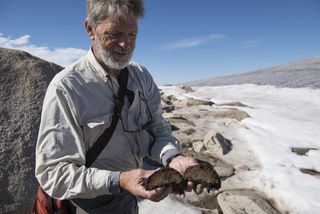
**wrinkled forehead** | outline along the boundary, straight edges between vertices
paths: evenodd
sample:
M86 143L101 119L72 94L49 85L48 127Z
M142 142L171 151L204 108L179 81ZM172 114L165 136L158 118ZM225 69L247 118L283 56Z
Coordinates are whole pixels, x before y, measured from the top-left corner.
M138 27L138 19L136 18L124 18L120 17L116 19L112 17L108 17L110 18L107 18L98 23L97 28L105 28L122 29L132 31L137 31Z
M124 26L132 28L133 27L137 27L139 19L139 18L133 15L123 15L119 16L108 13L108 14L105 15L101 17L97 24L108 23L108 25L119 26Z

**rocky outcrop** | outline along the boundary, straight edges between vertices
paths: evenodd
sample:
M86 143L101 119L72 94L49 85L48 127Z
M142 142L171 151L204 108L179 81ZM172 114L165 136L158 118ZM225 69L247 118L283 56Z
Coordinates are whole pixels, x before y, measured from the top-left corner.
M241 213L279 213L265 196L251 189L233 189L229 185L228 189L224 188L224 182L241 172L250 170L247 166L239 164L232 165L223 161L224 157L232 151L233 147L232 140L225 137L224 132L229 132L241 126L241 121L251 116L243 109L253 108L237 101L219 104L210 101L188 98L179 100L171 95L167 96L163 94L165 100L170 100L170 105L173 110L168 113L164 113L164 117L168 120L172 127L178 127L172 131L174 136L180 141L184 155L191 156L201 160L206 161L213 165L222 182L222 190L208 193L205 191L199 195L192 192L186 194L186 199L183 201L190 206L195 207L203 213L236 214ZM316 176L312 171L301 169L303 173L311 173ZM293 152L309 152L302 150L292 149Z
M42 103L46 89L50 81L56 73L63 69L62 67L42 60L22 51L0 48L0 119L0 158L1 162L0 171L0 213L29 213L37 185L34 175L34 153L38 130L39 126Z

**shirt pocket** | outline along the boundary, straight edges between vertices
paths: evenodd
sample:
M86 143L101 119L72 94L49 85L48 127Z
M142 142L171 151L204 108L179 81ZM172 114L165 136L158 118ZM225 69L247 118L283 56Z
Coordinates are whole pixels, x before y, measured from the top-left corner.
M151 115L148 106L147 101L144 96L143 93L138 90L137 89L134 93L134 98L131 104L128 101L125 109L124 107L124 111L122 111L122 121L124 130L127 131L131 132L144 130L148 126L151 121Z
M111 125L112 115L113 114L104 114L102 115L96 116L89 118L85 121L84 132L85 141L88 146L89 143L90 147L97 141L99 136Z

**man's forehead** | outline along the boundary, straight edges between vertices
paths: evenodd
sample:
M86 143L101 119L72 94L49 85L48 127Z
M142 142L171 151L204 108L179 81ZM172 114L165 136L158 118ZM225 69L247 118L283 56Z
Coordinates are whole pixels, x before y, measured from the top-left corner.
M108 18L101 22L100 24L101 24L106 27L113 28L119 28L123 27L128 28L137 28L138 22L138 18L132 17L134 18L124 17L121 17L117 18Z

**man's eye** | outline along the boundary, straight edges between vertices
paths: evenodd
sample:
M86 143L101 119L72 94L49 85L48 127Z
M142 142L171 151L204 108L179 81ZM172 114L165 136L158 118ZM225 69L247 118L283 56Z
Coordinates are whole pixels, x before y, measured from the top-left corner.
M119 32L107 32L106 34L109 36L113 37L117 37L121 36L121 33Z
M129 33L129 36L132 37L136 37L137 35L137 33Z

